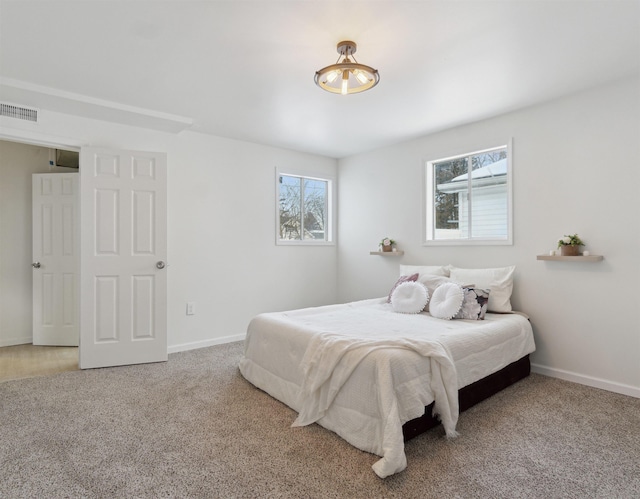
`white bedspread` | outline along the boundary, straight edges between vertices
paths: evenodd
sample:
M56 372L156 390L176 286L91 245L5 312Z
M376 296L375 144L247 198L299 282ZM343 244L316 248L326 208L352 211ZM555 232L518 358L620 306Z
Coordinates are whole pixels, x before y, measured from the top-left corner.
M402 424L422 415L425 406L433 402L448 435L454 436L458 413L457 390L500 369L534 350L531 326L523 316L487 314L485 321L445 321L433 318L426 313L411 315L395 313L384 298L338 305L259 315L249 324L244 357L240 364L241 373L252 383L299 412L294 427L316 422L335 432L356 447L383 456L372 468L382 478L406 468Z

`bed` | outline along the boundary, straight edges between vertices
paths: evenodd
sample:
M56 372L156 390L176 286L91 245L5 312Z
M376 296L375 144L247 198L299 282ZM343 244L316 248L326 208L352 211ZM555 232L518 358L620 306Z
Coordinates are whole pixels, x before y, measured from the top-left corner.
M433 275L424 270L410 274L411 268L401 268L401 276L389 296L340 304L258 315L248 325L245 352L239 366L242 375L254 385L298 412L298 416L291 426L304 426L315 422L339 435L353 446L381 457L372 467L375 473L383 478L403 470L407 465L403 442L441 422L448 437L454 437L459 412L530 373L528 356L535 348L531 326L526 316L510 311L493 314L487 302L482 320L447 320L436 316L436 288L445 288L450 280L463 287L449 275ZM431 296L433 309L423 308L414 313L399 313L393 298L421 283ZM457 279L463 281L469 277L457 275ZM416 279L407 283L408 278L417 275ZM452 274L449 268L440 272Z

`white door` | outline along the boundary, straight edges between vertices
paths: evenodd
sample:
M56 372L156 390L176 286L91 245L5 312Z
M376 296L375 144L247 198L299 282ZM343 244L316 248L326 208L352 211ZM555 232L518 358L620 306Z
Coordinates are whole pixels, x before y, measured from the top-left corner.
M90 148L82 148L80 156L81 210L81 296L80 368L90 368L163 361L167 360L166 313L166 238L166 158L165 154Z
M78 288L79 254L78 173L59 173L55 174L32 174L33 292L33 345L77 346L79 341Z

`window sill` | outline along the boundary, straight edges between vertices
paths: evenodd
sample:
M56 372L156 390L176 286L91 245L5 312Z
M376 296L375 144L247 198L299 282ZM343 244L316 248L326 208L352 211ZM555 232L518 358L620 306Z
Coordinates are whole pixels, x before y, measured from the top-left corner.
M332 241L320 241L306 240L302 241L298 240L290 240L284 241L278 240L276 242L276 246L306 246L311 247L330 246L334 246L337 244Z
M404 255L404 251L394 251L388 252L376 251L372 251L371 250L370 255L390 256L400 256Z

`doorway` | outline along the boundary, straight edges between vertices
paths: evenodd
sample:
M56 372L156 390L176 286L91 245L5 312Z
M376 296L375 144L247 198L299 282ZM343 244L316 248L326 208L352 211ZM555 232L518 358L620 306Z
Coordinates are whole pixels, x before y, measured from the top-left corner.
M0 348L0 379L12 379L78 368L78 348L58 349L59 347L36 347L32 345L33 329L32 312L33 308L32 231L32 173L68 173L78 169L56 167L55 149L16 142L0 140Z
M83 147L81 158L86 174L80 176L80 191L89 194L81 197L82 216L80 228L81 248L80 365L84 368L101 367L162 361L167 361L166 302L167 295L166 262L166 174L167 168L166 153L130 151ZM45 147L0 140L0 199L9 209L0 209L0 347L30 343L32 339L32 298L31 223L32 213L29 196L24 200L12 204L11 193L20 191L14 184L25 183L23 192L30 192L31 174L50 171L49 150ZM20 164L26 166L38 165L45 170L19 168ZM26 149L33 156L39 156L39 163L23 153Z
M32 249L33 245L32 222L32 175L38 173L60 173L79 170L55 167L55 150L45 147L0 140L0 337L0 347L31 343L33 334L33 301L32 297L33 285Z

